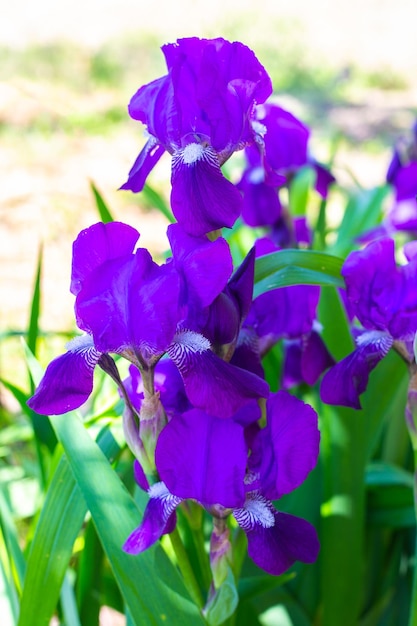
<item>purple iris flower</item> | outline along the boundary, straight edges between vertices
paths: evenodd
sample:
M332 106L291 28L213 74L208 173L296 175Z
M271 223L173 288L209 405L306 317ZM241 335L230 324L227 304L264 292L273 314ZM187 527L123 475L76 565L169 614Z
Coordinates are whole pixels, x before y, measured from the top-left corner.
M183 233L179 225L173 225L169 231L174 256L161 266L155 263L146 249L134 248L139 235L132 227L116 222L108 224L97 224L81 232L74 244L71 288L76 297L75 309L78 327L85 332L87 338L70 345L67 353L50 364L36 393L30 401L30 407L41 413L62 413L79 406L87 399L92 390L94 366L102 363L107 353L117 353L133 363L142 371L149 395L153 394L152 369L166 352L178 369L183 379L187 395L195 406L209 410L215 415L228 417L252 398L266 397L269 389L264 381L252 373L228 363L214 353L210 342L198 329L190 330L186 325L192 310L207 309L227 285L232 269L230 251L225 241L220 238L213 242L204 237L191 237Z
M326 372L321 385L321 397L324 402L357 408L361 408L359 396L365 391L370 373L394 344L402 344L405 353L417 330L417 293L415 287L417 275L417 257L412 257L406 265L396 266L394 241L390 239L382 239L369 244L364 250L352 252L343 265L342 272L346 285L348 311L357 317L363 328L355 330L356 350Z
M172 419L161 432L156 449L156 464L162 482L148 488L149 501L141 524L127 539L123 550L135 555L148 548L173 526L176 508L182 500L191 499L197 501L216 518L225 518L232 514L247 536L249 555L258 566L275 575L282 573L296 561L313 562L317 557L319 546L315 529L305 520L277 511L271 501L297 488L316 465L319 448L319 432L317 426L317 415L311 407L285 392L270 395L266 406L267 426L262 429L256 427L254 436L246 437L245 432L250 426L244 426L235 419L221 420L194 409ZM254 426L260 414L255 410L251 419L246 420Z
M247 161L247 167L238 185L243 194L243 203L242 216L245 222L252 226L272 226L276 224L282 219L284 210L279 197L278 190L286 184L302 166L311 165L316 173L315 188L323 198L327 197L328 189L335 179L331 173L323 166L310 157L308 153L308 144L310 133L309 128L289 112L275 104L267 102L256 107L256 120L253 125L257 130L260 138L256 144L245 149L245 153Z
M172 178L171 205L176 218L190 234L199 235L227 226L232 227L241 210L241 197L236 187L223 176L220 168L232 154L255 141L256 134L251 124L256 104L264 102L272 91L270 78L251 50L239 42L232 43L221 38L211 39L186 38L162 47L168 71L166 75L140 88L130 101L129 110L130 116L146 125L149 138L130 171L128 180L121 188L138 192L142 190L148 174L165 151L172 155Z

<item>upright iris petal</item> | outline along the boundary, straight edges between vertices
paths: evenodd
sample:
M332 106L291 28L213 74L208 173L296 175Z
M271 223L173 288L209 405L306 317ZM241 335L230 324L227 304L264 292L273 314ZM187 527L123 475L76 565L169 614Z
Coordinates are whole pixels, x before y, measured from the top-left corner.
M256 104L264 102L273 89L268 75L251 50L239 42L232 43L220 38L213 40L189 38L162 47L167 62L168 74L139 89L130 102L129 112L132 117L144 123L151 137L129 173L129 178L122 188L137 191L142 189L147 175L165 149L173 156L171 201L174 214L190 234L199 235L227 226L231 228L239 214L241 206L241 194L222 174L220 167L234 152L255 141L256 136L251 124Z

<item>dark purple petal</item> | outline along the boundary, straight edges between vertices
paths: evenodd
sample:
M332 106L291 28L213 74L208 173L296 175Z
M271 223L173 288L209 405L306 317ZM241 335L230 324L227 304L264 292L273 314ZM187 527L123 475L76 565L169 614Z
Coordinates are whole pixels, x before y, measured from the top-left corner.
M400 155L398 149L395 149L390 163L387 172L386 177L386 181L390 184L394 185L396 177L398 173L402 166Z
M159 437L155 456L157 469L161 478L167 486L170 492L183 499L194 499L207 506L218 504L228 508L241 506L244 500L244 482L247 452L245 444L243 428L232 420L224 420L210 416L200 410L194 409L179 416L175 416L165 427Z
M191 132L207 135L211 140L211 144L217 152L228 152L229 154L251 138L250 117L254 104L265 101L272 91L270 78L251 50L239 42L231 43L221 38L208 40L204 39L188 38L179 40L174 44L163 46L163 50L174 87L176 105L179 112L179 124L182 136Z
M404 339L414 336L417 325L417 293L414 288L417 271L417 259L413 259L410 263L401 267L396 267L394 241L390 239L381 239L370 244L363 250L354 252L349 255L342 268L342 274L346 283L347 297L354 312L365 328L387 331L396 339Z
M265 182L265 173L262 166L246 170L237 187L243 193L242 216L245 223L252 227L263 226L270 226L276 222L281 215L282 208L276 188L273 187Z
M128 180L119 188L122 190L130 190L136 193L142 191L148 175L165 152L165 148L157 143L155 139L152 136L147 142L138 156L129 172Z
M210 343L202 336L188 330L177 335L175 341L168 350L169 355L178 368L183 379L187 395L192 404L214 416L224 418L229 418L250 400L268 396L269 390L267 383L252 373L232 365L217 357L210 349Z
M397 202L395 204L389 213L385 222L385 235L390 232L397 231L417 232L417 200L413 198L408 199Z
M132 226L118 222L113 222L105 224L100 222L80 232L73 245L72 273L71 278L71 291L75 296L79 293L86 278L95 270L107 261L128 255L132 253L139 238L139 234Z
M277 289L265 293L257 297L253 302L247 321L247 325L252 327L260 338L261 354L265 354L280 338L297 338L311 331L316 315L316 311L320 292L320 288L316 286L299 285Z
M417 162L411 162L400 169L397 174L395 179L396 197L397 201L401 201L406 199L415 198L417 194Z
M184 282L184 291L182 298L189 303L192 296L197 297L199 307L205 307L211 304L218 295L225 287L233 269L233 263L229 247L225 239L219 237L213 242L204 237L194 237L187 234L179 224L173 224L168 227L167 233L177 270L181 272Z
M133 466L134 472L134 477L136 482L143 491L147 491L150 487L148 480L142 467L137 459L135 459L134 462Z
M378 363L387 353L392 346L393 340L389 334L379 331L367 331L357 338L357 349L334 366L324 375L321 385L320 394L323 401L329 404L346 406L357 409L361 408L359 397L366 389L370 372L375 368Z
M306 336L303 337L302 344L301 368L303 380L309 385L314 385L324 371L335 364L335 361L327 349L320 334L314 330Z
M181 135L179 125L180 122L176 105L174 98L174 90L171 77L168 75L155 80L139 89L132 98L129 104L129 113L131 117L145 124L150 135L167 150L172 153L176 147L180 147L180 141Z
M265 375L261 360L258 336L251 328L242 328L239 334L238 341L233 354L232 358L230 362L236 366L252 372L261 378L265 378Z
M161 266L155 264L146 250L138 249L134 255L109 261L101 266L89 276L77 298L76 305L77 322L80 327L92 333L97 348L104 352L120 352L127 348L133 349L140 353L145 360L163 354L173 338L180 314L178 303L179 291L179 277L172 264Z
M171 202L173 212L178 221L189 234L197 236L225 227L232 227L240 213L242 200L240 193L234 185L224 177L221 171L217 155L211 147L204 147L200 144L192 143L174 155L172 167L172 181Z
M316 173L316 177L315 188L322 198L327 198L329 188L336 180L328 168L319 163L315 161L310 159L310 162L313 166Z
M138 554L142 552L159 540L162 535L173 530L173 527L176 507L180 504L181 499L170 494L165 485L161 482L152 485L148 491L150 498L144 513L144 516L141 524L128 538L123 546L123 550L130 554Z
M94 369L102 354L96 350L91 338L87 336L82 336L76 338L69 343L67 352L54 360L49 364L43 377L34 395L28 401L28 406L38 413L45 415L62 414L80 407L89 397L93 388L93 377Z
M177 368L171 360L164 358L159 361L155 367L154 376L155 391L160 393L160 399L168 419L174 415L182 413L190 409L191 405L186 395L183 382ZM129 377L123 381L124 386L135 409L139 414L144 396L144 389L142 379L139 370L132 364L129 369Z
M302 350L302 339L283 340L284 356L281 379L281 389L289 389L304 382L301 366Z
M267 425L259 434L262 451L262 459L259 471L263 495L269 499L276 499L296 489L307 477L310 472L316 465L319 452L320 433L318 429L318 418L314 409L297 398L284 391L280 391L275 394L271 394L267 402Z
M316 531L312 525L305 520L297 517L276 511L270 503L262 503L255 501L246 505L248 514L243 527L247 535L248 541L248 554L258 566L273 575L279 575L283 573L297 561L312 563L316 560L320 547ZM238 517L237 522L242 525ZM236 510L233 515L236 517Z
M243 261L236 270L228 283L227 290L228 294L233 297L234 300L238 307L240 320L241 324L248 314L250 307L252 303L254 279L255 255L256 257L255 248L254 246L248 253Z
M310 246L313 240L312 231L309 225L305 216L293 217L294 238L296 243L306 246Z
M264 138L266 154L266 159L271 167L275 170L286 170L296 168L304 165L307 161L307 145L309 137L309 129L299 120L292 114L278 106L273 104L266 104L257 107L257 118L261 123L265 125L267 130Z

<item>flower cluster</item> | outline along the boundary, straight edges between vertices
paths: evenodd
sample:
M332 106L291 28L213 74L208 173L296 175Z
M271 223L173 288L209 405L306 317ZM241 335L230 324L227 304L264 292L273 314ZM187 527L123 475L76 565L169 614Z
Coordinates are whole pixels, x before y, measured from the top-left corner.
M178 221L167 229L172 256L158 265L146 249L136 246L140 235L133 227L117 222L96 224L81 232L74 243L71 281L77 324L83 334L68 344L67 352L50 363L29 407L41 414L59 414L80 407L92 394L95 366L99 366L115 381L125 404L123 423L126 440L135 457L135 473L138 483L150 496L141 525L128 537L123 549L136 555L175 528L177 507L197 503L214 518L210 555L215 589L225 580L225 564L231 559L230 528L237 524L247 535L249 556L268 573L279 575L298 560L310 563L316 559L319 547L315 529L305 520L278 511L272 502L297 488L316 465L319 451L318 417L313 409L284 390L272 394L266 381L261 359L278 340L285 339L288 355L281 385L284 389L303 380L313 384L333 361L322 342L316 317L319 287L304 286L272 291L253 300L255 257L278 249L271 238L258 241L234 270L229 245L217 230L232 226L241 212L249 223L277 226L282 213L278 191L301 165L310 164L317 170L317 190L324 196L333 177L307 155L308 128L275 104L264 103L272 91L270 78L251 50L239 43L191 38L163 47L168 74L139 89L129 104L130 115L147 126L148 139L122 188L140 192L150 171L165 151L172 155L172 210ZM235 151L245 148L249 166L237 187L224 176L220 168ZM122 381L115 361L121 357L130 363L130 377Z

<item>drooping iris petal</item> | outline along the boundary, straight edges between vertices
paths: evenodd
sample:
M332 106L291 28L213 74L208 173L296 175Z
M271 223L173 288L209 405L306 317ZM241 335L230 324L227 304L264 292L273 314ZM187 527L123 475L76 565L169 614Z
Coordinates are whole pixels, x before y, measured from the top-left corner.
M225 239L220 237L213 242L204 237L195 237L188 235L178 223L169 226L167 232L176 266L184 280L184 291L182 297L188 304L193 297L197 297L199 307L205 307L211 304L218 295L225 287L233 269L233 263L229 247Z
M314 385L324 371L335 364L334 360L327 349L319 333L314 330L300 339L284 340L284 360L282 376L282 387L286 389L299 384L305 382L309 385Z
M357 349L329 370L323 377L320 390L321 399L328 404L347 406L357 409L361 408L359 396L365 391L370 373L391 348L394 339L387 333L375 330L365 332L357 338Z
M157 142L154 137L150 137L141 151L138 156L129 172L128 179L120 188L122 190L129 190L135 193L142 191L148 175L165 152L165 148L159 144Z
M211 147L205 147L197 143L191 143L173 156L171 184L172 182L171 203L173 212L177 220L189 234L197 236L225 227L232 227L240 213L242 200L240 193L234 185L224 177L221 171L217 155Z
M71 284L70 290L74 295L78 294L82 287L83 283L91 273L107 261L131 254L139 237L139 233L132 227L126 224L118 222L113 222L105 224L100 222L80 232L73 245L73 250Z
M218 504L228 508L241 506L244 500L244 481L247 451L245 444L243 427L231 420L224 420L210 416L200 410L194 409L174 417L165 427L159 437L156 449L156 465L160 476L171 493L181 498L192 498L207 506Z
M273 575L279 575L283 573L297 561L312 563L316 560L320 547L316 531L312 525L305 520L297 517L276 511L272 504L255 496L252 501L248 500L245 504L246 511L234 511L234 516L245 531L248 539L248 554L258 566Z
M89 397L93 388L93 377L94 369L102 354L97 351L90 336L82 336L74 339L67 345L68 351L55 359L49 364L43 377L34 395L28 402L28 406L38 413L45 415L62 414L80 407Z
M77 298L76 305L77 325L92 333L97 348L104 352L119 352L127 347L140 351L144 360L163 354L173 338L180 314L178 309L179 277L172 264L161 266L155 264L146 250L140 248L135 254L107 262L89 276Z
M276 499L294 490L305 480L309 473L317 464L319 449L320 433L318 429L318 418L314 409L297 398L284 391L269 395L267 403L267 426L259 432L259 444L262 449L262 458L261 463L257 470L259 472L263 495L269 499Z
M141 525L130 535L123 546L123 550L130 554L139 554L155 543L164 534L172 531L175 524L175 510L182 500L170 494L165 485L161 481L151 486L148 491L150 497L147 505Z
M252 373L232 365L217 357L210 349L210 343L203 336L191 331L185 331L176 335L175 342L170 346L168 353L172 360L177 366L183 379L187 395L192 404L196 407L206 411L213 416L225 418L231 417L235 413L250 400L262 397L267 397L269 390L267 383Z

